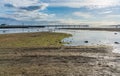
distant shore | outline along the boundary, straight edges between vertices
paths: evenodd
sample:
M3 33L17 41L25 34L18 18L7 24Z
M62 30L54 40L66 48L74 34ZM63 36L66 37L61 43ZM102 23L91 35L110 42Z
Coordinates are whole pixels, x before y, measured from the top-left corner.
M74 30L88 30L101 31L120 31L120 28L59 28L61 29Z

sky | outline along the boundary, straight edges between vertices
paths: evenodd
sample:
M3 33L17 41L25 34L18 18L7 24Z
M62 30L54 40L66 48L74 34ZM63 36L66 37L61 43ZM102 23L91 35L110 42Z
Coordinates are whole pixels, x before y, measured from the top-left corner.
M40 25L55 24L79 24L86 24L95 26L120 24L120 0L0 0L0 24L9 24L13 25L30 24L34 25L38 24Z

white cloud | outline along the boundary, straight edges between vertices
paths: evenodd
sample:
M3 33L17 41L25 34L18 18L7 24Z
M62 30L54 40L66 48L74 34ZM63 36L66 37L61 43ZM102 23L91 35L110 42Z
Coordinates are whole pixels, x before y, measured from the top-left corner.
M44 20L45 19L49 19L55 16L55 14L49 14L40 12L48 7L48 4L46 3L44 3L39 0L2 0L4 1L0 1L0 5L0 10L2 11L4 12L0 13L0 17L10 18L23 21L31 21L29 20L34 21L38 21L42 19ZM37 6L41 7L31 11L28 9L35 9L30 6ZM11 8L10 7L6 7L3 5L8 4L15 6ZM12 13L7 13L7 11L12 11ZM5 10L1 10L1 9L3 9Z
M85 18L89 18L93 17L91 14L87 13L78 12L74 12L73 15L76 16Z
M39 9L44 10L47 6L48 8L48 3L43 3L39 0L2 0L4 1L0 1L0 5L1 4L0 6L3 6L6 4L10 4L14 6L16 8L26 7L33 6L40 6L41 8Z
M41 6L41 10L47 9L45 8L48 7L48 4L46 3L42 3Z
M109 14L113 12L110 10L108 11L100 12L100 14Z
M105 18L109 18L108 19L110 18L112 19L116 18L120 18L120 14L108 14L110 15L106 15Z
M95 27L99 27L103 25L113 25L120 24L120 22L119 21L109 20L95 20L97 21L93 20L81 20L69 19L65 20L67 19L59 19L58 21L62 24L68 24L73 25L71 24L75 25L73 24L79 25L79 24L83 25L87 25L85 24L90 25Z
M90 7L95 8L102 8L111 7L118 6L120 2L119 0L85 0L85 3L87 3L89 8L90 5Z
M104 13L106 14L102 14L102 15L98 17L98 20L105 20L118 21L120 18L120 14L108 13Z
M38 4L39 0L3 0L4 3L6 3L14 5L16 7L24 7L33 5Z
M108 25L115 25L120 23L120 22L111 20L100 20L98 21L90 21L86 23L93 25L94 26L95 26Z
M56 15L54 14L48 14L36 11L31 11L33 12L29 11L18 11L20 12L16 12L12 14L4 14L0 15L0 17L9 18L10 18L22 21L35 21L44 20L45 19L46 20L54 17Z
M50 0L51 3L49 4L52 6L66 6L67 7L78 8L82 7L93 8L91 9L96 8L105 8L109 7L120 6L119 3L120 5L120 0L68 0L70 1L66 0Z

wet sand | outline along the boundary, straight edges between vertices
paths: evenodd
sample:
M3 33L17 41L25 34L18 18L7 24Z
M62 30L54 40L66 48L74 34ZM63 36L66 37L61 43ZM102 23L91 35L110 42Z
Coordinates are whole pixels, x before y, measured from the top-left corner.
M116 54L112 53L112 48L103 46L91 46L85 47L87 46L73 47L67 47L61 46L63 47L44 47L18 48L1 48L0 51L0 76L119 76L120 74L120 54Z

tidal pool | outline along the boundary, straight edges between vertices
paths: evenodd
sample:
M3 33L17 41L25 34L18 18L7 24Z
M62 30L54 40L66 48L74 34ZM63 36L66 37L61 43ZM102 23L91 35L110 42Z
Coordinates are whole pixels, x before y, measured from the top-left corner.
M72 37L66 38L62 41L65 42L69 43L70 44L65 44L65 46L81 46L81 45L85 46L104 45L109 46L113 46L113 52L116 53L120 53L120 32L105 31L96 31L82 30L64 30L65 33L69 33L72 34Z

